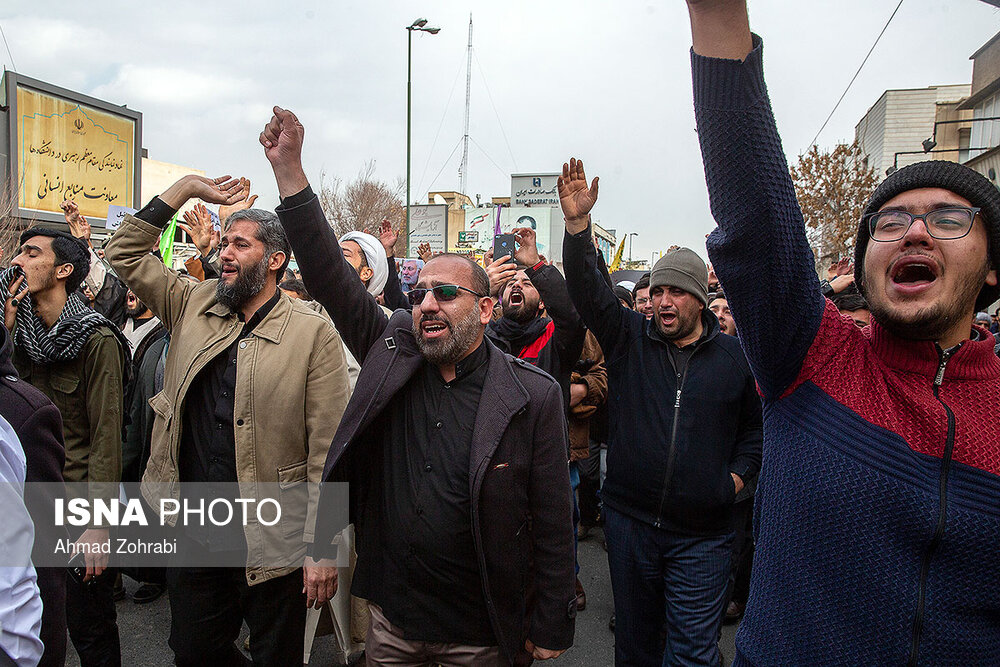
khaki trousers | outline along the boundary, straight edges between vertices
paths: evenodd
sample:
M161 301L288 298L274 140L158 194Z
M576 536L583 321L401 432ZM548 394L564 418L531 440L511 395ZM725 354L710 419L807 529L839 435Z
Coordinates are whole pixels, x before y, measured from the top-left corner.
M379 606L369 603L370 619L367 639L365 647L368 667L388 665L403 667L429 667L435 665L446 667L499 667L509 664L502 657L498 646L487 647L408 640L403 637L402 631L387 620Z

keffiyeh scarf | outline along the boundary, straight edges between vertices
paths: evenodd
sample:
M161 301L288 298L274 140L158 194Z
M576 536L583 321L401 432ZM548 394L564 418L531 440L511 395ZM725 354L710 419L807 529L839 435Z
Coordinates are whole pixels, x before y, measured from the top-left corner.
M14 334L14 345L24 350L32 361L41 364L48 364L76 359L90 336L99 326L105 325L114 333L117 328L104 316L88 308L76 292L69 294L65 307L54 325L50 329L34 312L31 294L23 288L17 296L20 302L17 309ZM4 297L8 294L10 286L23 272L22 268L14 266L0 273L0 288Z

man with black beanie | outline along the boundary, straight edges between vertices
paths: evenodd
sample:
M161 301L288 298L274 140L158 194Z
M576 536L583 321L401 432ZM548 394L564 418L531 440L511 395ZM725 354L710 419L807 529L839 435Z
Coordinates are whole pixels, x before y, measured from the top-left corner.
M1000 259L1000 191L984 176L958 163L934 161L909 165L888 176L874 192L858 225L854 281L871 307L871 325L861 330L823 297L764 82L762 40L750 32L746 3L740 0L689 0L696 118L716 229L709 237L708 251L725 290L765 406L764 460L755 505L756 552L748 606L736 640L735 665L837 664L894 665L994 665L1000 652L1000 364L987 331L972 325L973 312L997 300Z

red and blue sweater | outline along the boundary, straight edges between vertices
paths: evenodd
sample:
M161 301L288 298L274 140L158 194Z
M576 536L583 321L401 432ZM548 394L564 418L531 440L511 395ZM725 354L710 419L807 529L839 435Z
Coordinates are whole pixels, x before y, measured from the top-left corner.
M755 50L742 62L692 56L696 114L716 229L708 240L709 254L727 294L744 349L764 400L764 451L755 510L756 550L749 605L737 636L737 665L1000 665L1000 363L985 329L953 351L943 352L934 343L899 339L874 324L862 331L821 296L810 250L764 83L761 40L755 37Z

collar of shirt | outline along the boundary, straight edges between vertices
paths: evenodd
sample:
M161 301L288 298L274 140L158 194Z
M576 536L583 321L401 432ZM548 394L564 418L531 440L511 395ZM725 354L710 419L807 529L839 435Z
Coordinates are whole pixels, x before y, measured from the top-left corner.
M243 334L249 333L269 314L278 301L281 294L280 290L276 289L274 295L253 314L249 321L246 322L243 329ZM242 311L237 311L237 317L243 322L243 315Z
M471 374L483 365L488 360L488 353L485 336L480 345L472 352L455 364L455 378L450 382L444 382L438 369L430 364L427 365L433 368L433 372L431 375L445 385L452 385Z

